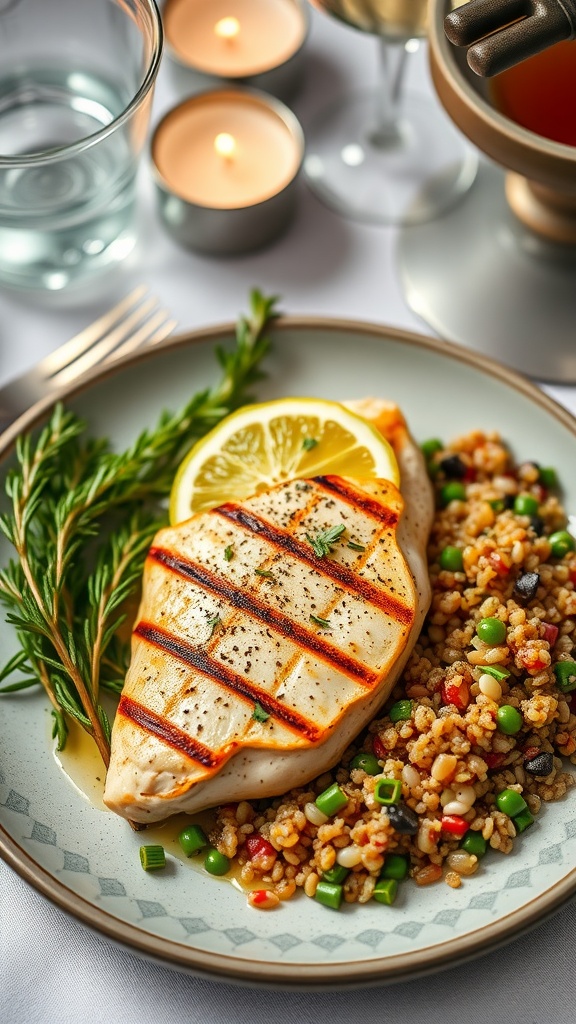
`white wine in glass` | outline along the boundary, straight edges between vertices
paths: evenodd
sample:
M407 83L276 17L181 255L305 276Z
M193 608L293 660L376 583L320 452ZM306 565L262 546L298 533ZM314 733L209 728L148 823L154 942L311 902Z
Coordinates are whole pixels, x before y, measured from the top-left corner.
M372 223L411 224L430 220L449 208L465 193L474 181L478 164L476 152L453 125L432 95L405 93L404 78L407 55L418 46L416 40L426 35L428 0L310 0L313 6L344 24L375 36L380 46L380 82L376 87L346 96L322 112L307 129L307 154L303 168L310 187L328 205L345 215Z

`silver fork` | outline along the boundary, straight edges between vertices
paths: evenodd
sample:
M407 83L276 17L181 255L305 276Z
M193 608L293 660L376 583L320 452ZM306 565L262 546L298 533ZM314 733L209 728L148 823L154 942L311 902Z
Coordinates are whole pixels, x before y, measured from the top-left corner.
M19 377L14 379L0 389L0 431L4 430L37 401L78 379L95 366L109 363L145 345L150 346L163 340L174 330L176 323L165 310L159 308L156 299L146 295L146 286L139 286L114 307Z

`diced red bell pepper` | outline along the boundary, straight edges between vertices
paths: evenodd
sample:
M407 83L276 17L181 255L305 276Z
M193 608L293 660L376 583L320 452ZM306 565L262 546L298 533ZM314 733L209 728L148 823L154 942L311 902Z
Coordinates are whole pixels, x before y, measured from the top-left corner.
M259 890L253 890L251 893L251 901L255 904L259 904L267 901L269 897L268 891L264 889Z
M488 559L492 567L499 576L504 576L508 575L510 571L510 567L501 555L497 552L491 552Z
M441 695L443 704L453 704L457 709L461 710L465 709L468 705L470 697L469 686L463 679L459 684L452 681L443 681L441 688Z
M469 828L469 823L465 821L465 819L458 815L452 814L454 815L443 815L441 819L441 824L442 830L459 837L463 836Z
M569 571L569 578L571 582L575 585L576 585L576 566Z
M277 852L269 841L259 834L256 833L248 836L246 840L246 848L250 858L251 859L264 856L269 857L277 857Z
M524 747L522 752L525 760L529 761L541 753L541 748L536 747L532 746L529 746L525 748Z
M501 766L505 759L505 753L491 752L485 753L483 752L481 756L491 770L495 769Z
M372 747L374 755L380 760L384 760L388 757L388 753L387 749L382 742L379 736L375 735L372 742Z
M477 472L475 468L471 466L467 466L465 474L462 478L462 482L466 484L467 483L475 482L477 476Z
M557 626L553 624L544 622L543 625L543 639L549 643L552 648L557 640L559 630Z

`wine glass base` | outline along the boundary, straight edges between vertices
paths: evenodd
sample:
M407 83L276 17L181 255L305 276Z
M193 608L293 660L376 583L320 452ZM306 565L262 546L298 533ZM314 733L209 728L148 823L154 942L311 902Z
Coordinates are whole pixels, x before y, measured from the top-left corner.
M476 154L434 101L423 95L403 95L398 128L385 138L375 132L380 93L374 90L354 94L321 112L306 129L307 142L304 173L311 190L330 207L351 218L367 222L393 225L422 223L436 217L458 201L474 181L478 163Z
M525 228L510 211L504 194L504 173L494 165L482 163L475 184L465 201L439 221L402 231L398 241L398 263L403 290L409 306L442 337L490 356L509 366L543 382L576 383L576 246L550 242Z

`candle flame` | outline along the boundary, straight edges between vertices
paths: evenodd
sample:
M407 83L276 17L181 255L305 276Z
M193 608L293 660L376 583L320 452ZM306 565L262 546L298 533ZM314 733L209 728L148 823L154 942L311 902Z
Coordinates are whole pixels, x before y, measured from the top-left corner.
M230 159L233 157L236 147L236 143L234 138L230 133L222 132L217 135L214 141L214 146L217 153L225 159Z
M237 18L231 16L220 19L215 25L214 32L215 30L216 35L225 40L230 41L236 38L240 31L240 24Z

